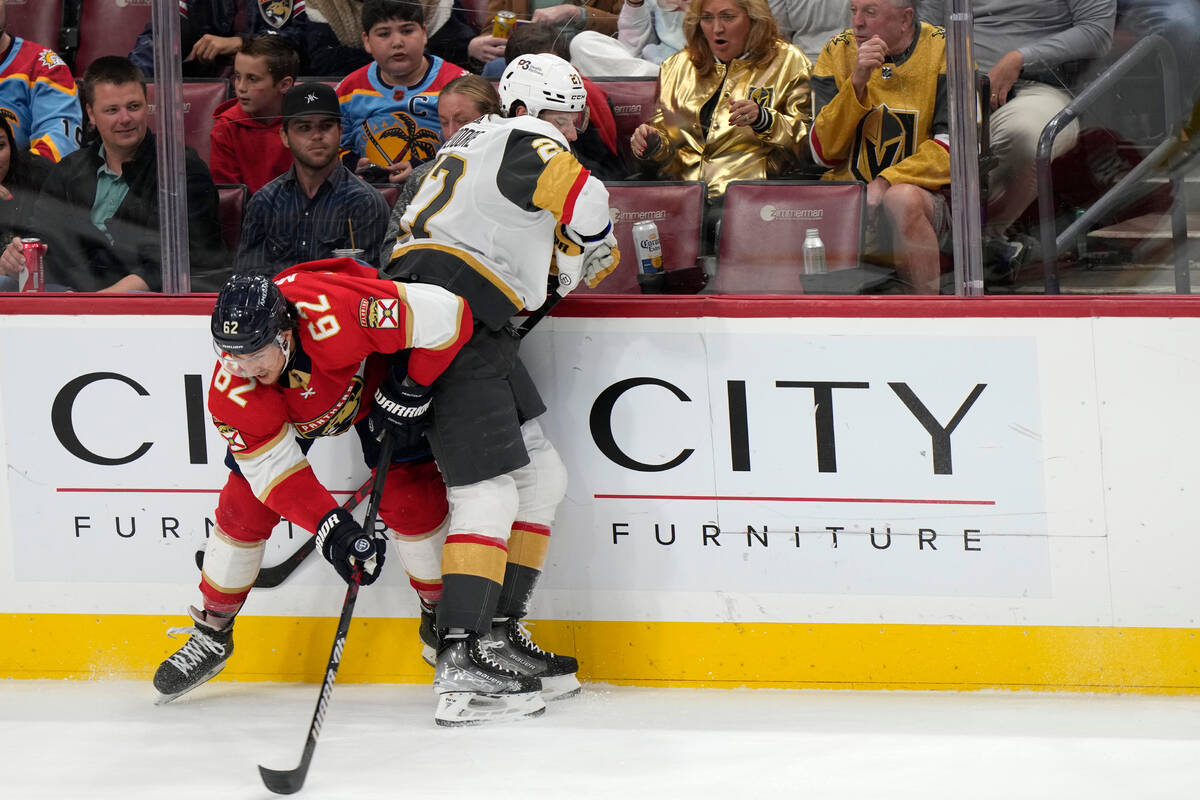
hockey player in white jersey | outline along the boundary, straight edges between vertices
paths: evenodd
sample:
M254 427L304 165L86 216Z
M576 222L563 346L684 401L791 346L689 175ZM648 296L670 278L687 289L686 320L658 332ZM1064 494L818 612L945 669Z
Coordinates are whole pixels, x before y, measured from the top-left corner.
M423 425L447 486L451 527L443 551L443 598L436 611L441 636L434 681L438 724L455 725L536 715L544 711L545 701L579 692L576 659L547 652L533 643L521 623L546 556L555 509L567 491L565 466L535 420L546 408L517 354L518 341L509 319L521 309L535 310L545 302L553 255L560 295L584 281L594 286L618 264L619 254L609 218L607 190L570 153L570 143L586 124L586 95L581 77L567 62L548 53L520 56L507 67L498 87L505 115L488 115L463 126L442 148L402 219L402 234L383 273L397 280L438 284L465 299L475 316L474 334L432 389L432 412L425 418L396 414L394 425ZM382 408L416 406L416 401L381 393L375 399Z

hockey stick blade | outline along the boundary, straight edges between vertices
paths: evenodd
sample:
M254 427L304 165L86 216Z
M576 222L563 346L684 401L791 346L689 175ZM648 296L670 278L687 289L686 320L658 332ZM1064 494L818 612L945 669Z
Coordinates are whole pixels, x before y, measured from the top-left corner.
M259 765L260 776L267 788L276 794L292 794L300 790L304 784L331 698L334 685L352 618L360 584L355 580L348 585L322 687L310 725L300 763L292 770L275 770ZM372 532L391 458L394 441L389 429L383 436L379 461L373 477L364 526L364 530Z
M309 536L295 551L282 561L275 565L261 568L253 584L254 588L274 588L283 583L308 556L315 548L315 537ZM371 476L342 504L342 508L352 512L369 492L375 477ZM195 552L195 560L198 569L203 570L204 550L200 549Z

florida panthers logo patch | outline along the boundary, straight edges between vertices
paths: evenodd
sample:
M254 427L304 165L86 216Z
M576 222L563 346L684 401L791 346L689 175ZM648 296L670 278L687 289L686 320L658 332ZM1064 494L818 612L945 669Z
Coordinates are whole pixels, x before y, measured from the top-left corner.
M360 301L359 317L360 325L365 328L395 329L400 327L400 300L392 298L378 298L370 297Z
M298 9L295 8L297 0L257 0L258 9L263 19L272 27L276 29L283 27ZM302 2L299 9L304 9Z
M435 131L421 126L408 114L394 111L389 118L373 122L369 120L362 122L361 127L364 138L365 155L374 164L382 167L401 161L409 161L415 164L432 158L440 146L440 139Z
M48 69L58 67L66 67L65 62L54 52L48 49L42 49L37 57L39 62Z
M245 451L247 447L240 431L228 425L222 424L218 424L217 428L220 436L226 440L231 451L235 453Z

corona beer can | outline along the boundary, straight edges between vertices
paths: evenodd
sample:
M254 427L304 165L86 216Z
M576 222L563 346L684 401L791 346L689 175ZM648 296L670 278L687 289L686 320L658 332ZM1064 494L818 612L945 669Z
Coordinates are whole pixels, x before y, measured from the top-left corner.
M517 19L515 13L511 11L504 10L496 12L493 22L493 29L492 33L493 37L507 39L516 26Z
M639 273L649 275L659 274L663 272L663 262L661 242L656 224L652 221L642 221L635 223L632 227L632 234Z
M41 292L45 290L44 280L43 255L45 248L40 239L34 238L22 238L22 250L24 258L24 266L20 271L18 277L18 290L22 292Z

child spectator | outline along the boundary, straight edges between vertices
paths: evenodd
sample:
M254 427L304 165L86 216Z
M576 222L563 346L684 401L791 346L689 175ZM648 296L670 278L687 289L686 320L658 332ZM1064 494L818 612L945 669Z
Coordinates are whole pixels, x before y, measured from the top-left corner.
M400 0L366 0L362 15L362 42L375 61L352 73L340 83L337 90L343 113L342 149L352 157L357 170L374 182L404 182L414 166L431 158L441 144L441 129L437 114L438 93L445 83L467 72L462 68L425 53L427 38L422 4Z
M283 97L294 84L299 68L299 57L285 40L277 36L262 36L247 41L235 56L234 75L235 98L224 103L213 112L214 124L210 134L211 142L210 166L215 182L222 184L245 184L252 194L271 180L287 171L292 163L292 154L283 144L280 137Z

